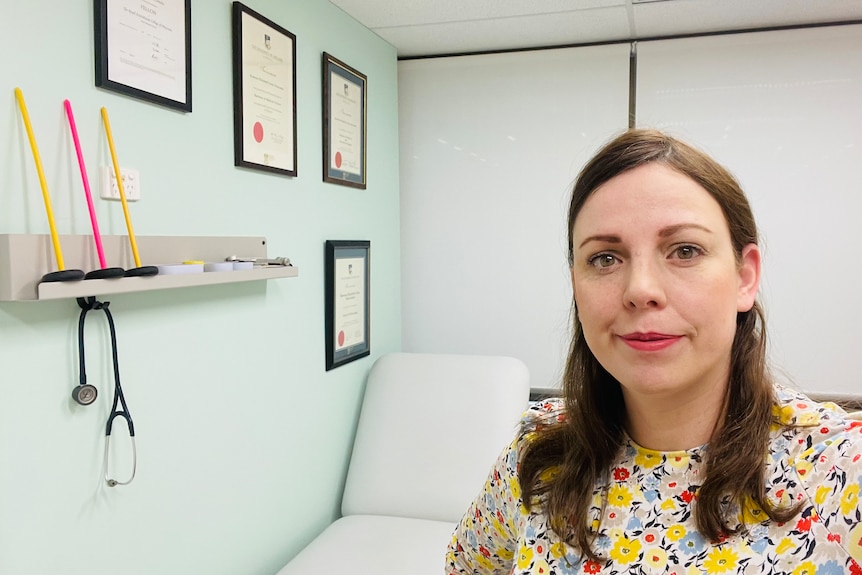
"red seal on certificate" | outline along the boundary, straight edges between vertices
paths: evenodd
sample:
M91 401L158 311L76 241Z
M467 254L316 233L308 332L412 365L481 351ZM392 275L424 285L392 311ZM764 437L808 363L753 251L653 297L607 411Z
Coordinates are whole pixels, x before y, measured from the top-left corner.
M255 122L253 129L253 137L257 143L261 143L264 136L264 132L262 124L259 122Z
M340 152L336 152L335 157L335 167L340 168L342 164L342 156Z
M345 334L343 330L340 330L337 337L339 347L343 346L344 344L345 338Z

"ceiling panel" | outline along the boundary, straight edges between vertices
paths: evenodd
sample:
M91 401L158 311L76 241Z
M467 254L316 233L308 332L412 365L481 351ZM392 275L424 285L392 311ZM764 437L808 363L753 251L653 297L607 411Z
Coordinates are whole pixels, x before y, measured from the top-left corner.
M807 25L847 21L862 21L862 0L329 0L394 46L400 57L437 55L638 39L799 25Z
M366 27L371 28L481 20L545 14L555 14L580 10L625 5L627 0L432 0L330 0Z
M633 5L634 34L638 37L650 37L784 26L838 21L862 18L862 0L825 0L813 2L809 0L675 0L677 1L640 4Z
M624 6L555 14L465 22L384 28L373 30L382 38L397 47L399 57L433 54L455 54L459 53L588 43L609 40L625 40L630 33L627 12Z

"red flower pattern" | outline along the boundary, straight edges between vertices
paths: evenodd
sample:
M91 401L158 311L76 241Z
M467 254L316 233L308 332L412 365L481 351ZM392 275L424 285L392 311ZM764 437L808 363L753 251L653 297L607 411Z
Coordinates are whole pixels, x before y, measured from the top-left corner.
M778 388L784 410L790 408L797 427L773 430L767 458L766 480L771 502L801 501L803 512L786 523L765 521L758 529L766 529L765 535L756 535L769 543L753 552L754 535L721 536L716 544L688 537L698 531L689 505L697 498L697 490L702 483L704 467L695 449L691 455L661 454L644 466L636 461L644 452L630 440L609 469L618 499L632 505L624 509L607 506L601 516L598 503L590 509L591 517L599 517L596 543L602 562L590 561L568 546L559 547L560 541L539 504L527 510L511 486L518 484L518 456L524 444L522 435L502 454L494 468L487 491L480 494L456 532L447 555L447 573L451 575L506 573L513 575L549 575L553 573L571 573L623 575L633 566L661 560L667 555L666 565L673 574L708 571L706 559L727 548L740 557L736 568L750 575L765 575L775 568L788 573L799 565L798 549L804 548L816 571L834 560L852 575L862 575L862 567L851 557L862 548L862 540L855 529L862 504L846 490L862 473L862 443L855 431L862 432L862 422L850 423L829 406L795 400L802 397ZM539 424L565 418L564 405L561 401L552 400L533 406L524 421L525 431L535 431ZM815 523L823 523L823 529L811 529ZM603 486L597 486L594 495L601 495ZM682 533L677 541L672 533ZM793 546L782 543L789 538Z

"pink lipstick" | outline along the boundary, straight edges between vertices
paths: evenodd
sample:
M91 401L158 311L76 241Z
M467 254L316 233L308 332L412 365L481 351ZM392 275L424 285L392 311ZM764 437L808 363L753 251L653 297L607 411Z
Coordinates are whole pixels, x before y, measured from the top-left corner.
M623 342L632 348L638 351L659 351L669 347L681 339L681 336L677 336L651 332L649 333L631 333L620 336Z

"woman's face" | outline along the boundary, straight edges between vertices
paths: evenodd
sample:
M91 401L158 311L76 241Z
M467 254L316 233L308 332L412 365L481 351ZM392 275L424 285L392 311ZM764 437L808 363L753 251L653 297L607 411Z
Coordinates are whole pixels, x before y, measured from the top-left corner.
M650 163L622 173L598 188L585 202L574 223L572 281L578 316L589 347L602 366L621 383L626 401L639 397L672 395L678 398L723 390L727 383L737 314L752 308L760 279L760 254L755 244L744 247L740 262L735 256L727 223L719 204L694 180L662 164Z

